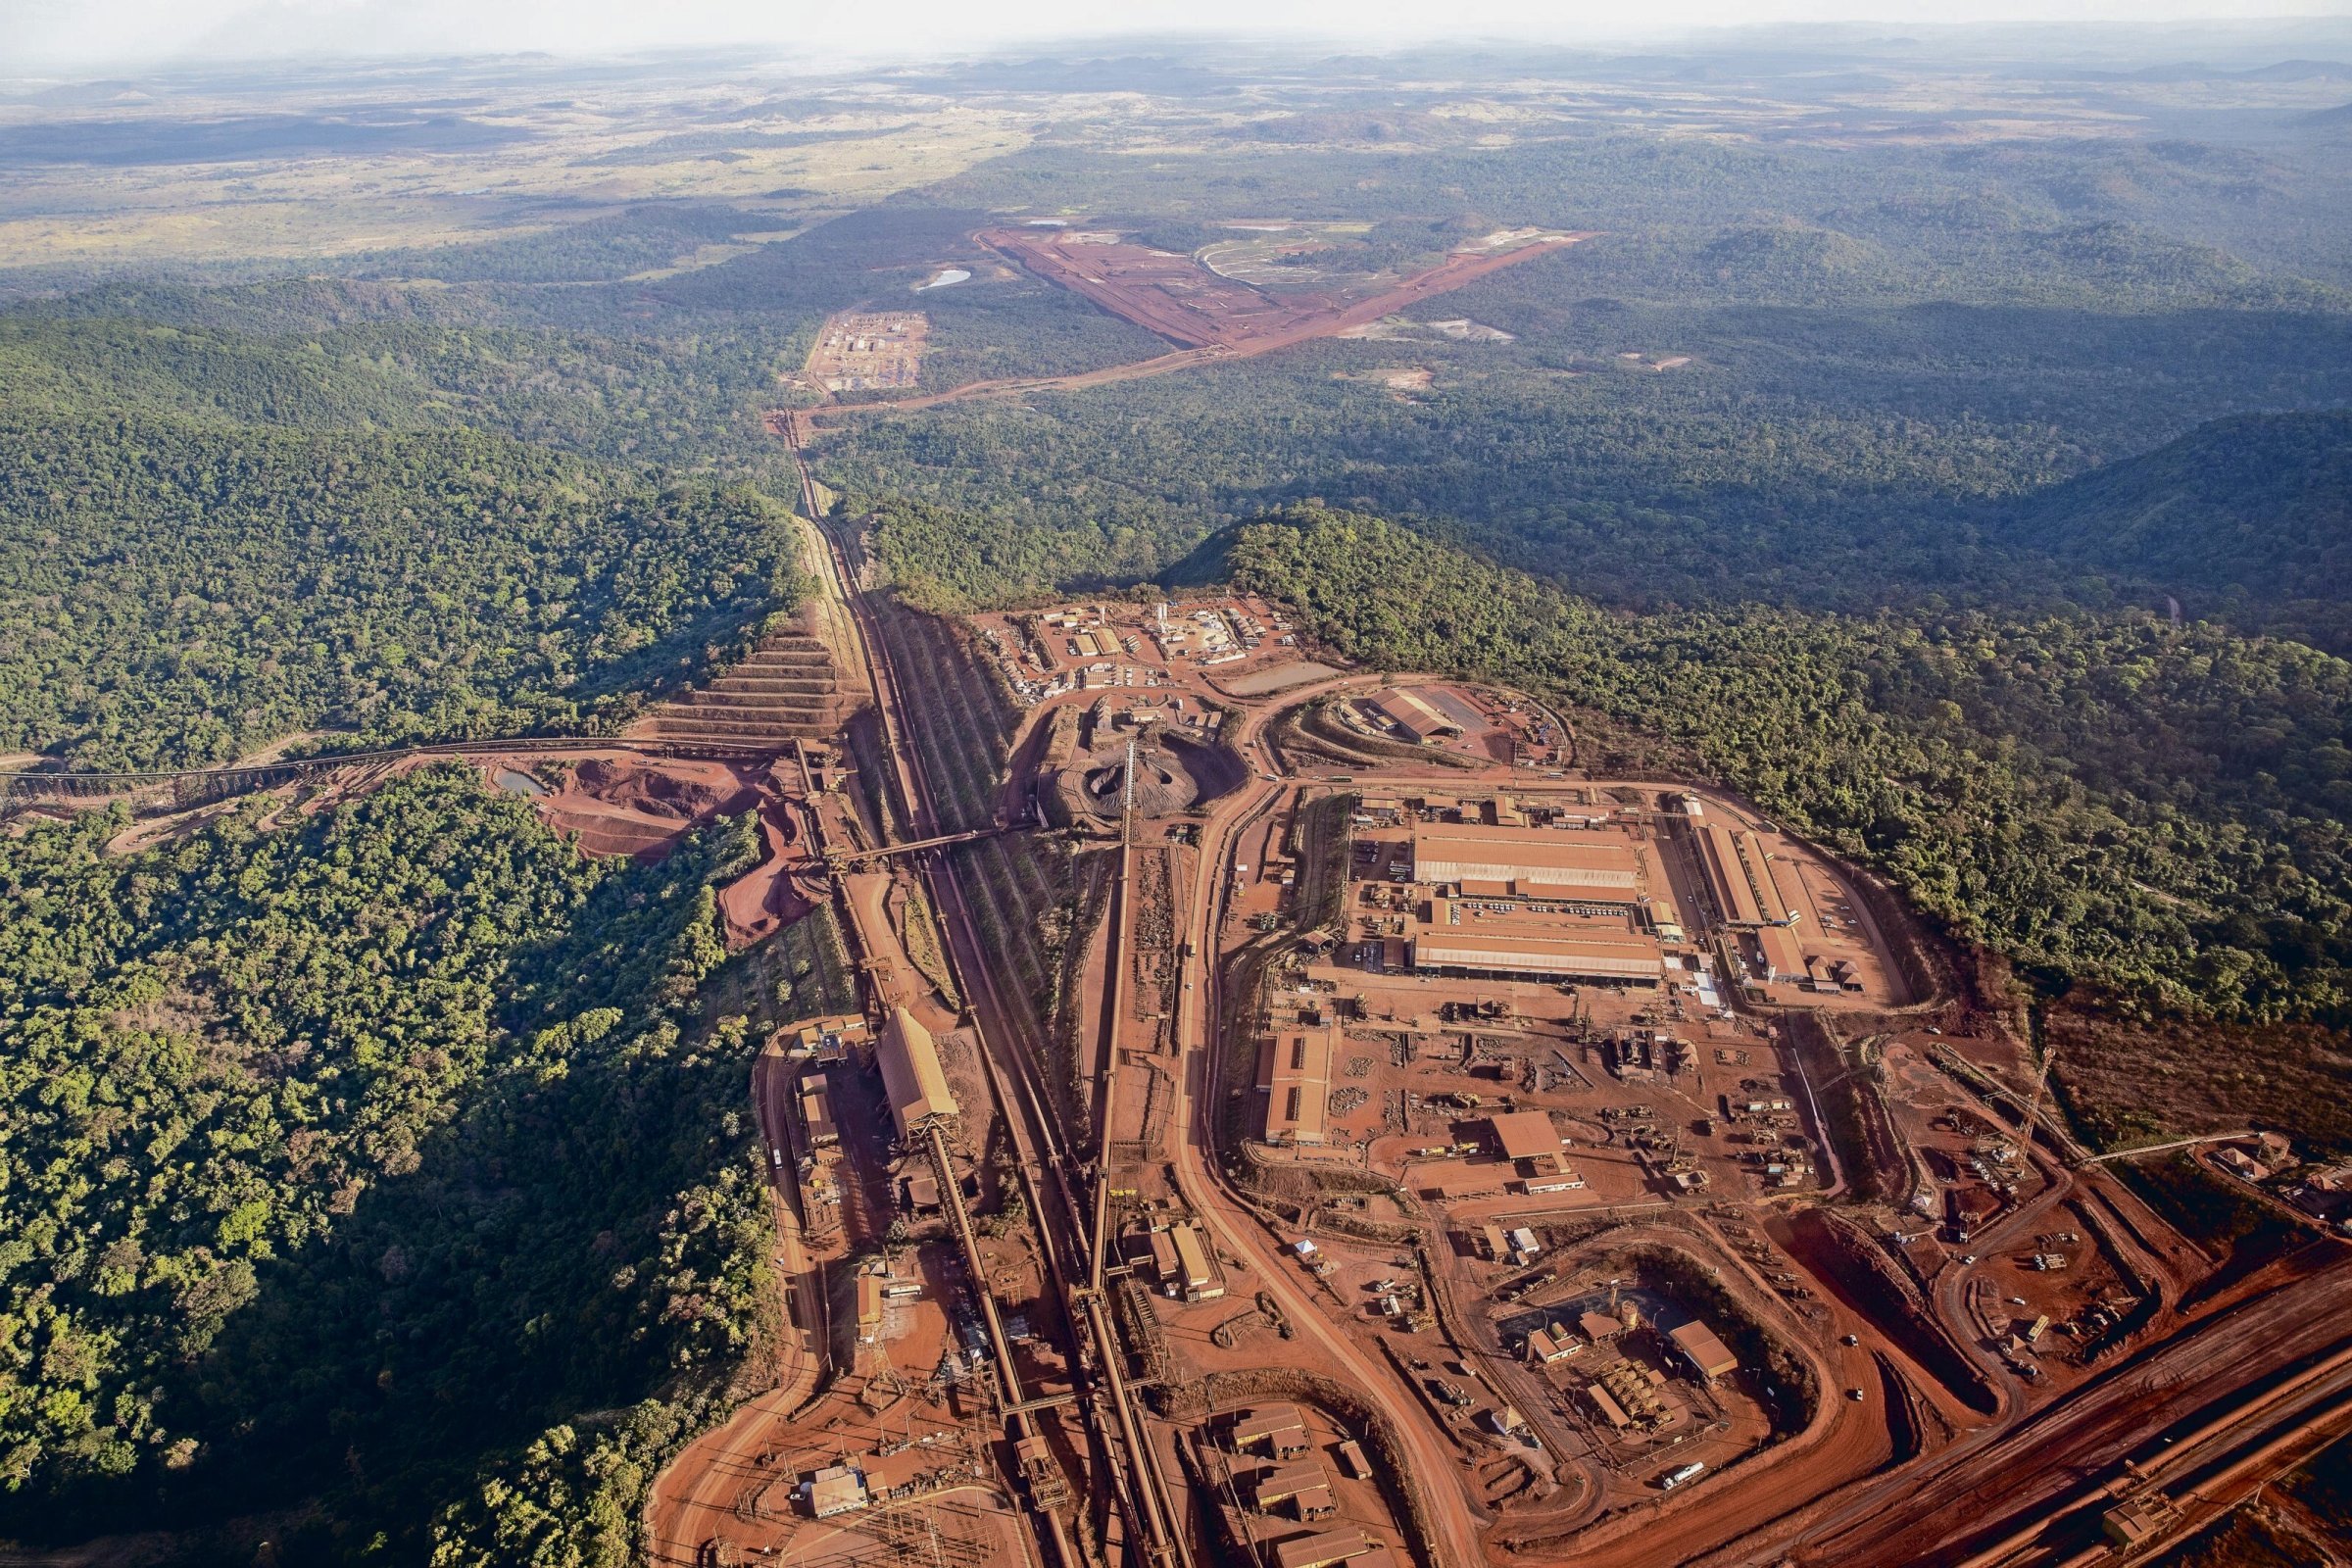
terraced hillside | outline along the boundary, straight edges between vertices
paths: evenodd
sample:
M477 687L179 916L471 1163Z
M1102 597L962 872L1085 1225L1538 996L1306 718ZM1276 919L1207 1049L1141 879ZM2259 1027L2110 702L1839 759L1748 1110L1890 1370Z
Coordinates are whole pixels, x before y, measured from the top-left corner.
M845 683L839 660L804 617L767 634L748 656L704 684L657 704L627 731L634 738L690 741L771 742L781 746L796 738L814 740L835 735L857 705L857 693Z

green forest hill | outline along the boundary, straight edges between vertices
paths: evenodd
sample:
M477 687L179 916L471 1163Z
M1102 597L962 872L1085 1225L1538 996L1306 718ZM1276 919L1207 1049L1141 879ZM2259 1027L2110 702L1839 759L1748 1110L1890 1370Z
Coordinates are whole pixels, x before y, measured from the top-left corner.
M2239 416L2210 422L2153 452L2117 463L2025 500L2004 522L2001 535L2025 551L2043 553L2074 565L2161 585L2179 597L2186 612L2286 632L2340 653L2352 652L2352 411Z
M405 375L367 359L339 367L315 338L290 342L103 322L0 327L0 750L55 753L81 766L151 768L218 762L296 731L329 727L376 742L613 728L653 688L690 674L800 595L787 509L741 481L666 474L442 422Z
M742 1088L758 1023L795 1005L822 1010L848 1001L837 939L822 916L730 960L712 893L762 852L752 816L707 829L660 865L584 858L518 799L450 766L412 775L298 826L256 831L256 807L162 849L107 857L119 811L0 840L0 1535L48 1542L169 1526L191 1561L253 1562L250 1516L273 1516L277 1562L625 1563L647 1470L722 1398L773 1314L763 1163ZM748 964L761 974L760 1013L711 1015L710 987Z

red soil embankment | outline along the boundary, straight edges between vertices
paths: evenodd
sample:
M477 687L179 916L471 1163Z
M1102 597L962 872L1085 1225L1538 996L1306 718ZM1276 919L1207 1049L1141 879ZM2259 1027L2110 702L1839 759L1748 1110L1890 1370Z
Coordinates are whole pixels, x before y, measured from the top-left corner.
M1962 1405L1984 1416L1999 1410L1999 1396L1943 1326L1904 1290L1892 1266L1876 1253L1870 1242L1854 1226L1824 1209L1807 1209L1768 1223L1765 1229L1828 1290Z
M798 802L785 797L771 768L617 753L581 759L555 781L553 769L534 768L535 759L524 755L479 759L484 774L507 789L526 778L545 790L531 800L548 825L571 837L584 854L658 858L669 853L691 830L714 819L758 810L765 851L760 863L717 894L731 946L742 947L762 939L808 911L813 898L808 876L808 846L813 842Z
M760 940L808 913L813 905L792 876L793 862L806 855L804 827L789 814L784 802L762 802L760 811L765 854L760 864L718 893L717 903L728 928L730 945L740 947Z
M535 805L552 827L575 835L584 853L657 858L667 853L690 829L717 816L731 816L753 808L761 799L756 786L727 763L622 756L586 759L569 772L562 787L535 799Z

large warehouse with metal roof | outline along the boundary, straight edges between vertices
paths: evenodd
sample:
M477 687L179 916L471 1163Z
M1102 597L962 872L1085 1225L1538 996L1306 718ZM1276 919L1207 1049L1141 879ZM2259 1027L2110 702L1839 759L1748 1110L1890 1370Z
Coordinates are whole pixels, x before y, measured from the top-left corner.
M1632 845L1619 836L1568 832L1564 830L1444 822L1417 824L1413 831L1413 880L1423 884L1458 886L1465 896L1533 898L1579 903L1634 906L1640 899L1639 860Z
M1614 938L1599 936L1560 936L1422 928L1411 943L1414 969L1478 978L1575 980L1655 986L1662 980L1665 964L1655 942L1627 933Z
M903 1005L896 1008L877 1041L876 1052L898 1136L903 1140L934 1119L951 1119L959 1115L959 1106L946 1081L933 1034Z
M1714 822L1703 822L1697 830L1700 855L1710 893L1725 923L1738 926L1786 925L1792 918L1772 874L1766 850L1755 834L1742 830L1736 833Z
M1647 934L1635 930L1628 916L1584 916L1502 904L1437 896L1409 925L1412 965L1416 970L1479 977L1654 985L1663 979L1664 963L1659 944Z

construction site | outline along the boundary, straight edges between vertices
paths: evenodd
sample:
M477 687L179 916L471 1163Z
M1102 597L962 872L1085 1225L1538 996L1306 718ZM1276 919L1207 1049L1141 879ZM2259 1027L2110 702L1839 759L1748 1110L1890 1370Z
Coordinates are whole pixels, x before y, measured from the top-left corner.
M864 311L845 313L827 318L820 327L796 384L807 390L826 395L891 393L917 386L930 323L925 313L902 310L885 312Z

